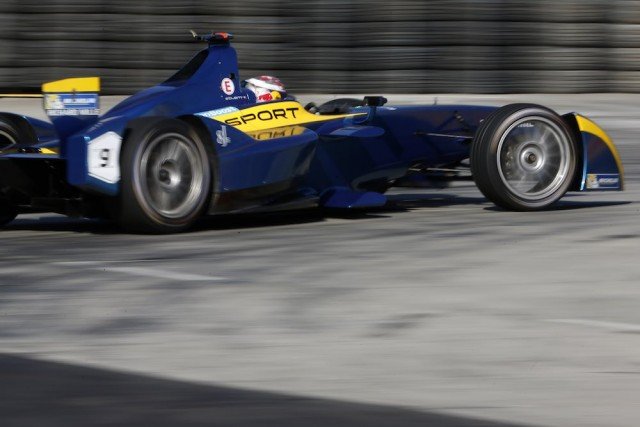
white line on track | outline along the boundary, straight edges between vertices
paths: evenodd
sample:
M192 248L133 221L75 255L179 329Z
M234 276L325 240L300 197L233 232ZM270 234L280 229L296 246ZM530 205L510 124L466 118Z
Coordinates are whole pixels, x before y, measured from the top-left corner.
M165 270L154 268L137 267L129 266L112 266L113 261L108 262L90 261L75 261L71 262L59 262L53 263L58 265L73 266L80 266L89 268L93 270L100 270L106 272L112 272L126 274L136 276L183 281L217 281L228 280L224 277L203 275L190 273L185 273Z
M108 267L103 270L139 276L166 279L170 279L182 281L219 281L226 279L222 277L208 276L189 273L182 273L163 270L139 267Z
M93 260L81 261L68 261L54 262L51 264L66 266L94 266L106 264L118 264L129 263L158 262L154 260L133 260L126 260L104 261Z
M634 324L617 322L601 321L585 319L549 319L548 322L588 326L605 329L623 331L640 331L640 324Z

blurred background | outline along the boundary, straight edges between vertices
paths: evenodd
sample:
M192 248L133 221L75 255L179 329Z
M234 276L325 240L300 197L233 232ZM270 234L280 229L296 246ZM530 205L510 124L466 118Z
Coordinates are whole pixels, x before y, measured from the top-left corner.
M0 5L0 90L38 88L42 82L70 76L101 75L104 94L127 94L163 80L202 47L192 42L187 30L234 32L243 78L264 73L280 76L291 92L386 93L640 92L640 0L534 0L393 0L244 0L222 1L200 0L110 0L1 0Z
M444 189L398 189L391 194L388 208L339 216L316 211L208 219L190 233L162 236L125 235L108 222L65 218L47 214L23 215L0 234L0 426L161 426L504 427L636 427L640 416L640 263L640 145L640 0L226 0L0 0L0 91L39 90L40 83L66 77L99 75L107 95L128 94L168 78L203 46L193 42L188 30L234 32L243 78L268 73L280 77L293 95L329 93L390 94L390 103L431 103L436 92L439 103L503 105L514 102L539 102L562 113L577 110L598 122L618 145L626 171L626 192L569 194L555 210L527 213L496 210L468 180ZM38 99L1 98L0 109L45 118ZM113 105L116 95L101 105Z

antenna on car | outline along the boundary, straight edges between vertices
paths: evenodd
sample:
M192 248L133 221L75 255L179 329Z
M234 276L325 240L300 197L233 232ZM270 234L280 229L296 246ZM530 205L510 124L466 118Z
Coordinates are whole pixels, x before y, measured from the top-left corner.
M196 41L204 41L212 45L212 44L217 45L228 44L233 37L232 33L220 32L213 32L209 34L203 35L199 35L195 30L189 30L191 34Z

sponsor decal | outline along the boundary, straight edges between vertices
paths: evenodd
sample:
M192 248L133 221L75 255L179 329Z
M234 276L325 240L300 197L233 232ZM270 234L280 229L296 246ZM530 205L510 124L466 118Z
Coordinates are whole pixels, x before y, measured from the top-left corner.
M222 125L220 130L216 130L216 142L223 147L226 147L231 141L227 134L226 126Z
M99 115L99 99L98 94L92 93L71 93L49 94L44 94L44 108L49 116L72 116Z
M285 101L257 105L228 114L215 115L212 119L234 127L243 132L254 132L263 130L309 123L327 121L367 114L365 113L356 113L341 115L318 115L312 114L305 110L300 103L292 101Z
M235 91L235 85L231 79L229 78L224 78L221 82L221 90L227 95L232 95Z
M619 188L620 184L620 179L618 174L588 174L586 181L586 189L615 189Z
M224 107L226 108L222 108L203 112L197 113L196 114L196 115L209 118L224 114L227 114L239 111L238 108L234 107Z
M89 175L96 178L109 183L117 183L120 179L119 159L121 143L121 137L116 133L111 131L97 137L88 143L88 169Z
M247 135L256 140L261 141L269 140L279 138L291 137L301 134L307 129L301 126L289 126L291 127L286 127L270 129L248 133Z
M279 108L265 109L254 112L238 115L234 117L226 119L224 122L232 126L236 126L249 123L253 121L266 122L276 121L279 119L296 119L301 109L300 107L292 107L288 108Z
M227 101L232 101L243 100L247 100L249 99L248 95L238 95L234 96L228 96L224 98L226 102Z

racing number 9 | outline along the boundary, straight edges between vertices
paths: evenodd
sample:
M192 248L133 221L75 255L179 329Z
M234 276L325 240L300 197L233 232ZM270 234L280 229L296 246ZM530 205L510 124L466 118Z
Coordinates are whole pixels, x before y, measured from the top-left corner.
M111 156L110 151L111 150L106 148L99 151L99 157L101 161L100 164L101 167L105 167L109 166L110 162L110 158Z

